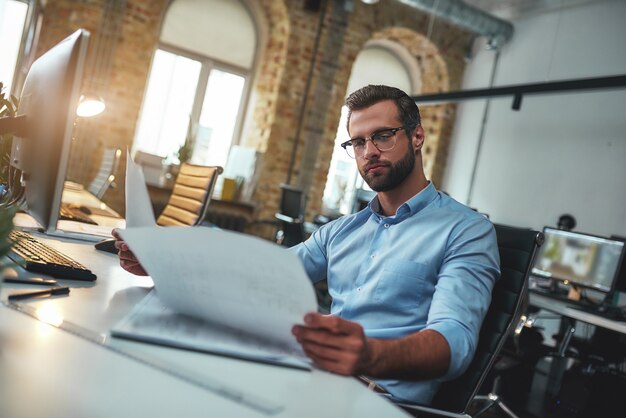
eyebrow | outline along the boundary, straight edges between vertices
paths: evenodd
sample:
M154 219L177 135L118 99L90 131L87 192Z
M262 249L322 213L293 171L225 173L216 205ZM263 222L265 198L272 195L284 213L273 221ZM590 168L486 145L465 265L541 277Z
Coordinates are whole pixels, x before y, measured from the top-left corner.
M391 127L387 127L385 128L379 128L373 131L369 134L370 137L375 134L383 131L392 130L397 128ZM366 137L364 136L356 136L354 137L350 137L351 140L356 139L363 139Z

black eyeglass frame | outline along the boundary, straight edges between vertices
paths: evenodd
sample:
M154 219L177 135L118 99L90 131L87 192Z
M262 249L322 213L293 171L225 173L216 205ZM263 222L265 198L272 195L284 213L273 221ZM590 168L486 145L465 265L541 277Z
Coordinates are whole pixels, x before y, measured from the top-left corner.
M404 125L396 128L382 129L377 131L373 133L369 136L363 137L352 138L340 144L341 147L345 150L349 157L356 158L356 153L353 145L353 141L358 140L364 140L364 148L367 141L371 141L378 151L383 152L392 150L395 146L397 142L396 137L397 132L405 128ZM383 133L391 133L390 137L385 139L394 138L394 144L389 148L381 149L377 143L377 139L375 137ZM348 150L348 146L352 147L352 151L353 155Z

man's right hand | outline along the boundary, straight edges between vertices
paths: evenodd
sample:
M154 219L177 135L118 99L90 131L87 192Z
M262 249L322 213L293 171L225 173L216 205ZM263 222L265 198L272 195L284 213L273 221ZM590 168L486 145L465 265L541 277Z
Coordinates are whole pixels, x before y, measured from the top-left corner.
M135 256L130 250L127 244L121 237L118 232L118 229L113 229L112 234L116 241L115 243L115 247L118 251L120 262L120 266L127 271L133 274L142 276L146 276L148 275L139 262Z

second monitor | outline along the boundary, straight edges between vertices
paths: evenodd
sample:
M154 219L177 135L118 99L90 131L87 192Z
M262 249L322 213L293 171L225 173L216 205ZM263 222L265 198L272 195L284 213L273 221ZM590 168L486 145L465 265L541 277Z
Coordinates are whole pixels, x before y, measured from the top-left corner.
M546 227L544 228L545 242L536 258L532 271L534 275L544 277L578 286L597 290L608 294L614 290L615 282L624 254L624 242L596 236Z

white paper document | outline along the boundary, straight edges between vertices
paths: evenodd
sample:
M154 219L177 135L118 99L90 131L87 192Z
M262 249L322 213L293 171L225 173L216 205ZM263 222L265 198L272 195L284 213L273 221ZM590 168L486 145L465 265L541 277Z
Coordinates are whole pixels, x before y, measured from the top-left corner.
M142 170L134 161L131 156L129 151L127 151L127 161L125 186L126 216L126 228L135 227L155 226L156 223L148 191Z
M305 314L317 310L315 293L298 257L284 248L258 238L228 231L201 227L152 228L135 228L119 231L153 280L156 289L119 324L112 331L112 335L274 363L308 368L308 361L291 332L292 325L302 322Z

